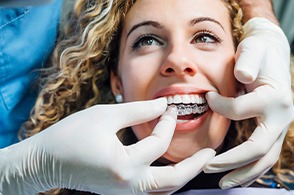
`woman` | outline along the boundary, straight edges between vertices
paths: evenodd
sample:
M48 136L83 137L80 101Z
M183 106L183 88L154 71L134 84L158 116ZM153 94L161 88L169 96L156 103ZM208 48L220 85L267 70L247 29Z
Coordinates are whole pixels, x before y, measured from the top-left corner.
M68 115L82 109L100 103L113 103L112 92L118 102L125 102L154 99L164 97L168 98L168 106L177 106L178 118L175 132L169 148L165 154L153 164L161 165L179 162L203 148L209 147L214 149L219 153L246 140L256 126L255 119L238 122L232 122L228 119L212 111L206 103L205 94L210 91L218 91L222 96L233 97L244 92L243 88L235 79L233 73L235 49L242 35L242 13L238 5L234 0L228 1L202 0L172 1L165 0L159 1L140 1L119 1L113 5L110 15L103 16L103 4L97 1L87 4L83 1L78 1L76 5L76 15L72 22L78 22L78 26L71 25L64 35L65 39L61 41L55 51L53 67L49 69L44 88L39 97L30 121L26 122L25 135L30 136L53 124ZM293 165L293 128L288 133L280 159L272 170L282 181L286 181ZM119 135L124 144L130 144L142 139L151 134L157 120L132 127L134 135L123 131ZM210 176L201 174L181 189L217 188L218 178L224 174ZM99 17L106 17L102 21ZM211 185L207 185L209 179Z

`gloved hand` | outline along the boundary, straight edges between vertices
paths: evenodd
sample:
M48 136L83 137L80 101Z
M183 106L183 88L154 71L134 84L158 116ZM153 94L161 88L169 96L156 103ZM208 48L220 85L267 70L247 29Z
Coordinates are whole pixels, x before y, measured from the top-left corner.
M0 151L0 194L7 195L32 194L54 188L67 188L106 194L141 194L149 192L171 193L176 190L197 175L202 169L205 163L216 154L212 149L204 149L191 157L175 165L159 167L153 167L149 165L165 153L171 140L175 128L176 108L170 108L164 113L168 104L164 97L158 100L112 105L98 105L72 115L41 132L21 142ZM149 121L162 115L151 136L129 146L124 146L116 136L117 131L125 127Z
M237 48L236 58L235 75L238 80L244 84L248 93L235 98L225 98L214 92L207 94L206 98L211 109L233 120L240 120L253 117L257 117L258 121L258 125L249 139L242 144L216 157L209 161L204 170L206 173L220 172L237 168L222 178L220 184L220 188L230 188L238 185L245 186L249 185L266 172L275 164L279 156L283 142L289 126L294 116L291 87L290 68L290 50L288 42L283 32L279 27L267 20L262 18L253 18L244 25L244 38Z

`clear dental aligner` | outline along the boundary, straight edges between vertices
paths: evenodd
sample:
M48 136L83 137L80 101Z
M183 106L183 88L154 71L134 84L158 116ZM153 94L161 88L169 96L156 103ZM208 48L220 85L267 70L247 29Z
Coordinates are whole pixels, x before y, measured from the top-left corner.
M204 97L196 94L186 94L182 95L178 95L170 96L166 97L168 102L168 106L174 105L177 106L177 114L178 116L182 116L192 114L200 114L205 112L208 110L208 106Z
M176 105L177 107L177 115L180 116L192 114L199 114L203 113L208 110L208 106L207 104L201 105L193 104L195 105L189 105L179 104L181 105Z

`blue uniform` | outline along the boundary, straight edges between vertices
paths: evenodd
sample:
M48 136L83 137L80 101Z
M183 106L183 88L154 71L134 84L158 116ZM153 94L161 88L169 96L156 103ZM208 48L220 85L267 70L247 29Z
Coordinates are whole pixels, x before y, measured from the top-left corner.
M0 149L18 141L17 135L21 125L28 117L31 109L35 102L37 91L33 84L37 76L37 69L41 68L48 57L51 53L55 43L60 15L62 0L55 0L48 4L34 7L8 8L0 7Z

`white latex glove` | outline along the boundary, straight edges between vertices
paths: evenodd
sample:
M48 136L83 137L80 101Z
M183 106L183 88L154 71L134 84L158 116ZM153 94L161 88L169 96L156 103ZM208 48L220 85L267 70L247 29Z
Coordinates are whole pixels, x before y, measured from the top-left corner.
M258 117L258 125L249 139L242 144L210 160L204 169L206 173L220 172L237 168L222 178L220 184L220 188L229 188L237 185L248 186L258 178L269 170L276 162L279 156L283 142L289 126L294 116L291 87L290 68L290 50L288 42L283 32L279 27L267 20L262 18L253 18L244 25L244 40L238 45L236 56L235 76L240 82L244 83L248 93L236 98L225 98L214 92L207 94L206 98L211 109L233 120L239 120L254 117Z
M166 110L167 102L165 97L157 100L113 105L98 105L72 115L30 138L0 151L0 194L7 195L30 195L53 188L67 188L104 194L145 194L145 192L159 192L163 194L167 194L178 189L198 174L202 169L205 163L216 154L212 149L205 149L178 164L160 167L153 167L149 165L165 153L169 145L175 128L176 114L176 108ZM137 143L129 146L124 146L118 139L116 134L119 129L151 120L162 115L151 136Z

